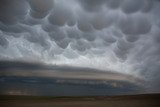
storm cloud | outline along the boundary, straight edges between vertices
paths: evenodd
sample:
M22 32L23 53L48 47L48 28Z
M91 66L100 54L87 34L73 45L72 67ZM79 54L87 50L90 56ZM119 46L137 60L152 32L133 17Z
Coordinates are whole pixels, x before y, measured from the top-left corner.
M145 84L146 90L153 92L159 92L160 88L159 76L160 64L160 2L157 0L1 0L0 3L0 60L22 61L41 62L46 64L67 65L67 66L84 67L115 72L132 75L146 80L150 84Z

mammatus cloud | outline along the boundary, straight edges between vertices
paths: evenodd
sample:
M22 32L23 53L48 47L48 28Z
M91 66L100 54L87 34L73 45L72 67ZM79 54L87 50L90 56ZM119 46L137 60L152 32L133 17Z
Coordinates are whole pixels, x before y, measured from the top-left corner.
M160 2L157 0L66 0L11 0L1 0L0 3L0 60L7 60L34 61L39 61L48 64L56 64L60 65L62 64L83 67L88 67L97 69L114 71L141 77L146 79L150 85L146 84L147 89L151 90L154 92L160 91L159 82L160 50L160 12L159 14L160 6Z
M50 11L51 9L52 11L53 6L53 2L54 4L53 0L45 0L47 1L41 0L28 0L28 1L30 5L30 12L29 12L32 17L37 18L44 18Z

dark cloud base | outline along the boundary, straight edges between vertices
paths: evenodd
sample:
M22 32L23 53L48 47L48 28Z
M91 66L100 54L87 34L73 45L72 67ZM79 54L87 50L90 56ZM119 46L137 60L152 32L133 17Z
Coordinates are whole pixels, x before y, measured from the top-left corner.
M117 73L114 73L105 71L101 71L96 69L86 68L75 67L51 65L47 65L40 63L32 63L24 62L16 61L18 62L12 61L1 61L0 64L0 94L3 95L22 95L55 96L80 96L107 95L116 95L141 93L143 88L138 84L134 81L129 81L135 78L133 78L133 77ZM102 72L102 75L106 75L105 78L96 78L97 76L101 76ZM56 73L49 73L49 75L46 75L49 71L54 72L58 72ZM45 75L40 73L45 72ZM83 78L87 75L88 75L87 78ZM107 76L111 77L113 78L107 78ZM121 79L121 77L123 78L125 79ZM137 78L136 81L138 81Z
M106 83L103 82L105 81L89 80L65 79L54 78L30 77L0 77L0 94L3 95L26 95L45 96L85 96L104 95L118 95L137 94L142 93L142 88L138 86L127 82L119 81L106 81Z
M34 62L15 61L10 61L2 60L4 61L0 61L0 76L15 76L30 77L34 76L41 77L53 77L57 76L58 73L60 77L65 78L66 74L70 75L69 76L69 78L74 78L74 76L77 77L82 75L82 77L84 76L88 76L87 80L88 79L95 79L96 75L103 76L101 75L105 75L106 79L108 79L107 77L112 77L108 80L120 80L127 81L132 80L129 82L134 82L139 81L140 83L141 79L139 77L139 79L130 75L128 75L116 72L111 71L107 71L96 69L84 67L79 67L63 65L54 65L36 62L32 63ZM103 78L99 77L96 79L102 79L103 81ZM94 76L93 77L95 78L88 78L90 77ZM62 75L63 74L65 75Z

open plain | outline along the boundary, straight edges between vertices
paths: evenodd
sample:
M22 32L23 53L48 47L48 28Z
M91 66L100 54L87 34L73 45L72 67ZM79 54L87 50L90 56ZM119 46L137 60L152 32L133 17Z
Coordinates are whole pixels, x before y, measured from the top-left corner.
M144 94L142 95L132 95L114 96L102 96L76 97L46 97L28 96L0 96L0 107L160 107L160 94Z

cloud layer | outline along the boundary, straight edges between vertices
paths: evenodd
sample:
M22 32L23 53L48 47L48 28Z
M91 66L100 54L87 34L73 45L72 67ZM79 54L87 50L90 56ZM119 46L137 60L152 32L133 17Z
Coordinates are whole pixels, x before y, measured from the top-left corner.
M109 71L104 71L96 69L86 68L82 67L78 67L59 65L46 65L42 63L37 63L14 61L0 61L0 94L4 95L21 95L52 96L71 96L76 95L74 96L91 95L109 95L136 94L140 93L145 92L143 87L144 81L143 81L139 78L135 78L134 76L117 73ZM74 92L71 90L75 90Z
M146 85L149 90L159 91L160 87L159 77L160 63L160 12L159 14L160 6L160 2L157 0L66 0L11 0L0 0L0 59L3 60L39 61L48 64L56 64L60 65L62 64L83 67L87 67L120 72L130 74L144 78L153 85Z

